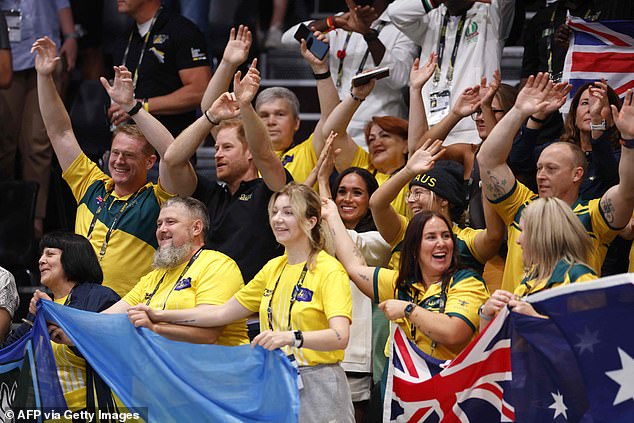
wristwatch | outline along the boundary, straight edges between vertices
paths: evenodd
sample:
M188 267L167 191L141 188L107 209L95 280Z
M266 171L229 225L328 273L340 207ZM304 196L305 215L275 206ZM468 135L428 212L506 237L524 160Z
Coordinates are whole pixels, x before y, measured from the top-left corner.
M405 318L409 319L411 314L414 310L416 308L416 304L412 303L408 303L406 307L404 309L404 314Z
M600 130L600 131L604 131L607 129L606 125L606 121L604 118L601 123L597 124L596 125L591 122L590 123L590 127L591 131Z
M301 330L297 330L293 332L295 340L293 346L297 348L301 348L303 346L304 340Z

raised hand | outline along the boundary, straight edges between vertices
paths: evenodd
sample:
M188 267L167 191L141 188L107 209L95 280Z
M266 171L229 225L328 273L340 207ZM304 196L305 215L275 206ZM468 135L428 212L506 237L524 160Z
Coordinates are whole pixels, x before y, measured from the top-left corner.
M618 129L621 135L621 138L625 140L630 140L634 139L634 101L633 103L634 91L629 88L626 92L620 112L615 105L611 105L612 115L614 122Z
M211 106L206 113L207 117L213 121L218 122L228 119L234 118L239 115L240 108L235 94L226 92L221 95Z
M337 206L332 199L321 196L321 210L322 218L327 221L332 218L338 217L339 215L338 207Z
M424 66L420 66L420 59L416 58L410 72L410 86L412 89L416 89L420 90L430 78L433 74L437 66L437 54L434 52L430 54L428 61Z
M305 40L303 38L300 42L300 51L302 55L311 67L312 71L315 73L324 73L329 70L329 66L328 62L329 58L328 54L325 55L323 60L321 60L314 55L308 48ZM329 43L327 36L323 33L319 31L314 31L313 36L322 42Z
M50 75L55 71L57 64L61 59L57 54L56 45L49 37L45 36L45 37L37 39L33 45L32 44L31 53L36 53L35 62L35 68L38 73L45 76Z
M537 112L541 112L557 104L556 100L553 104L553 98L550 96L554 86L553 82L549 79L549 74L540 72L535 76L531 75L528 79L524 87L518 95L514 107L527 117ZM564 96L563 102L566 101ZM564 91L560 89L559 92Z
M606 81L604 80L595 82L589 89L590 98L589 96L590 115L595 120L600 120L604 119L610 124L611 118L610 105L608 99L608 87Z
M235 99L242 104L250 103L256 95L260 85L260 72L256 69L257 59L254 59L250 67L245 76L241 80L241 73L239 70L234 77L234 87Z
M372 22L377 18L377 14L374 8L370 6L359 6L352 0L346 0L349 11L342 15L337 17L338 24L344 30L356 32L362 34L366 34L370 31Z
M110 97L114 102L128 110L134 105L134 89L132 75L130 71L124 66L114 66L115 76L112 86L103 76L99 79Z
M237 32L235 28L231 28L229 40L224 50L222 60L235 66L239 66L247 60L250 47L252 43L252 35L247 26L243 25L239 25Z
M460 95L457 99L452 108L452 112L453 112L462 117L466 117L469 116L475 112L480 108L481 101L479 91L480 93L480 84L470 88L465 89Z
M493 79L487 87L487 77L482 77L480 86L479 95L481 103L481 108L491 108L492 102L495 95L501 83L501 75L499 70L495 70L494 74Z
M553 85L552 89L548 93L543 99L542 104L537 112L532 114L537 118L544 119L557 110L562 107L566 100L568 94L572 87L569 83L561 82Z
M375 79L372 79L366 84L355 87L351 87L351 93L356 97L362 99L364 99L368 97L372 91L375 85Z
M318 180L322 181L327 184L332 173L335 165L335 159L337 155L341 152L341 149L333 149L332 147L335 140L338 135L335 131L331 131L327 139L323 150L319 158L317 166L318 166Z
M432 141L431 139L427 139L423 145L418 149L412 155L408 160L405 167L413 174L419 174L426 173L434 167L435 163L444 153L446 149L442 147L442 140L438 140Z

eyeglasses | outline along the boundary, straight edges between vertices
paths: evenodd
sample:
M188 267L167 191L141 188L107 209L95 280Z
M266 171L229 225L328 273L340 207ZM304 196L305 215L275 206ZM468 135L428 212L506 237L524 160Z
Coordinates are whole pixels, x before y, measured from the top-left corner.
M422 197L420 196L425 196L427 193L424 191L408 191L406 197L406 201L417 201Z
M478 119L478 115L482 115L483 111L480 109L471 114L471 118L475 121ZM506 111L499 109L492 109L493 114L498 113L503 113Z

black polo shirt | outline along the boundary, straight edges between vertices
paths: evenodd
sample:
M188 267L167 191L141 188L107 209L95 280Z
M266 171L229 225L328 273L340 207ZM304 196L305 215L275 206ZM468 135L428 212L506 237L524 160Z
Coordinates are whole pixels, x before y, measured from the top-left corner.
M226 186L197 174L198 182L196 189L192 196L201 201L207 206L211 220L210 229L206 236L206 247L223 253L235 260L242 273L245 283L249 282L262 267L271 259L284 254L284 247L277 243L270 226L268 215L268 204L273 192L266 185L263 179L259 178L249 181L243 181L235 194L231 195ZM285 170L287 183L293 180L291 174Z
M207 49L203 34L191 21L179 15L171 14L163 8L158 16L148 39L139 72L135 93L135 97L140 99L166 95L184 86L179 75L180 70L210 65L206 53ZM122 63L131 30L132 36L125 66L134 74L138 64L145 37L141 37L135 22L130 31L126 33L117 50L118 57L115 63ZM157 115L156 117L175 137L195 120L195 109L185 113L170 115Z

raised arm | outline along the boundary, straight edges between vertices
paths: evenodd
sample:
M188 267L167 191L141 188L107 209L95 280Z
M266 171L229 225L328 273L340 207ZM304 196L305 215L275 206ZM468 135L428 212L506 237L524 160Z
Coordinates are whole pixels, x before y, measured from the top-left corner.
M420 67L420 59L416 58L410 72L410 99L408 129L408 156L411 157L417 147L419 142L423 136L429 129L422 96L422 88L433 74L437 66L437 57L436 53L432 53L429 58L428 62L424 65Z
M483 260L487 261L495 256L497 253L506 233L506 227L500 216L496 213L488 199L482 196L485 224L485 229L477 234L474 240L474 246L478 254Z
M326 220L336 247L336 257L341 262L351 279L362 292L371 299L375 298L372 280L375 268L367 266L364 258L362 254L348 234L347 230L340 217L335 203L331 200L322 197L322 218Z
M619 165L619 176L620 180L619 184L609 189L603 196L600 201L600 207L607 222L612 228L619 229L625 227L630 220L634 206L634 106L633 102L634 92L632 89L627 89L622 108L619 112L615 105L611 106L613 118L616 125L619 130L624 143L621 153L621 157Z
M216 70L205 91L201 103L201 109L205 110L209 109L216 99L225 92L227 92L238 67L247 60L249 51L252 41L252 35L247 26L239 25L237 32L235 28L231 28L229 40L223 53L222 59Z
M515 182L515 177L506 162L512 147L513 140L516 133L529 116L538 111L551 107L561 107L565 101L566 95L569 90L567 84L558 84L554 86L547 73L540 73L536 76L530 76L525 86L519 93L514 106L497 124L482 145L477 157L484 191L487 198L494 201L506 195L512 188Z
M237 103L238 102L240 114L243 122L247 142L256 166L268 188L274 191L279 191L286 183L286 174L282 164L277 155L274 153L268 132L263 122L257 114L251 103L259 88L260 84L260 77L259 72L256 67L258 61L255 58L247 73L242 80L240 80L241 72L237 72L234 78L234 90Z
M322 197L332 199L332 197L330 189L329 178L334 168L335 153L332 148L334 140L337 136L337 133L331 132L321 153L314 168L303 183L312 188L318 182L318 191Z
M401 229L401 219L398 213L393 207L391 203L397 196L403 187L409 183L416 175L427 172L433 167L435 162L444 152L441 140L432 141L428 139L422 147L415 151L408 161L405 166L390 178L376 190L370 199L370 207L374 221L379 232L385 241L392 243L396 238Z
M501 75L499 70L495 70L493 80L487 87L487 81L486 77L482 77L479 92L480 104L480 108L482 112L482 117L488 134L497 123L494 110L493 112L492 102L501 83Z
M33 45L31 52L36 54L35 61L35 66L37 73L38 98L40 110L48 135L61 167L64 172L69 167L82 152L72 129L70 118L57 91L52 75L60 59L57 55L55 43L46 36L37 40Z

